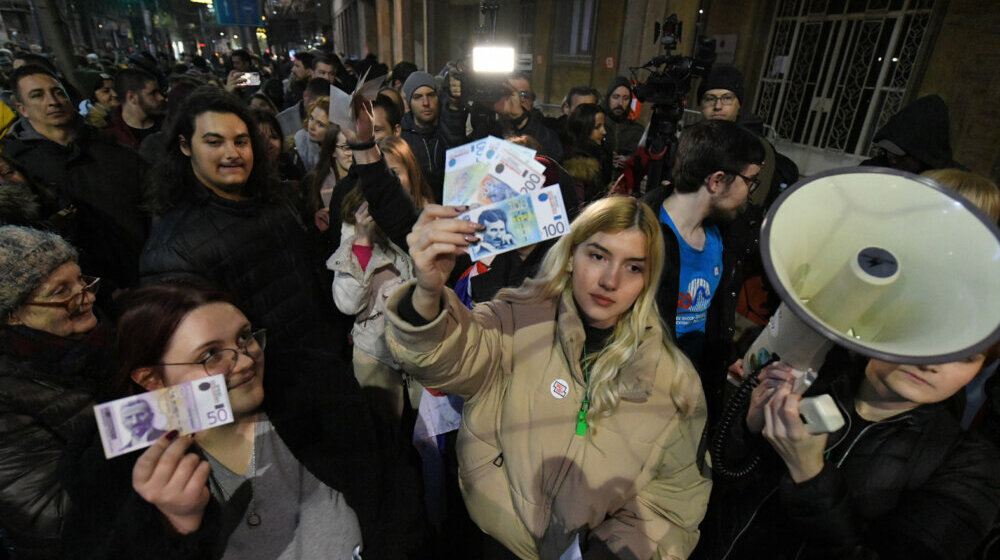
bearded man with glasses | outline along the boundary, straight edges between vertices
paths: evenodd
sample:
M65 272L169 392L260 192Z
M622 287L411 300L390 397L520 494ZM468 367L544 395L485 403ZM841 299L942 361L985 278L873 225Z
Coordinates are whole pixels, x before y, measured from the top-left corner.
M737 351L733 343L735 313L747 250L740 228L735 227L758 185L763 166L764 150L756 137L743 127L725 120L709 120L684 129L679 141L670 185L649 191L644 199L659 216L666 250L666 263L657 297L659 310L677 345L691 360L699 371L708 402L710 426L714 415L720 408L727 366L735 361Z

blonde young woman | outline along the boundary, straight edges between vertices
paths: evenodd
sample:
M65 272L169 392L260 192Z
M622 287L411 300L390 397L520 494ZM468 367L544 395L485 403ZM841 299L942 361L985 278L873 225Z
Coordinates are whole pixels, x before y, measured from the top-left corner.
M462 397L466 402L458 438L459 475L468 512L483 531L520 559L556 558L577 546L586 557L649 558L685 558L695 545L712 484L699 471L697 449L706 418L705 402L696 371L665 335L655 304L656 284L663 266L662 238L656 217L644 204L632 198L610 198L589 205L544 258L538 275L517 289L502 290L493 301L468 310L445 284L458 254L476 240L482 226L455 218L464 208L427 205L408 239L417 278L394 292L387 305L387 336L392 353L405 370L426 386Z

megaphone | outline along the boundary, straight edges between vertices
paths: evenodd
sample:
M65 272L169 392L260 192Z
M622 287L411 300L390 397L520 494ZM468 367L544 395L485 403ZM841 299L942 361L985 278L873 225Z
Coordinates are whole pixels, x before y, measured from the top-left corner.
M763 265L782 303L744 357L744 369L758 368L775 356L804 374L804 381L814 377L833 343L878 360L910 364L937 364L960 360L987 349L1000 338L1000 234L995 223L965 198L927 178L896 170L870 167L832 170L811 177L788 188L772 205L761 228L760 242ZM800 408L810 433L820 433L838 430L844 422L834 402L826 395L801 401Z

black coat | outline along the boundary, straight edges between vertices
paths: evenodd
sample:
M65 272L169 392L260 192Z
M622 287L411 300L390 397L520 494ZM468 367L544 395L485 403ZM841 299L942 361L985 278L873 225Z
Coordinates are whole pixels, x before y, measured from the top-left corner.
M110 376L114 366L110 335L103 324L81 340L66 339L23 327L5 327L0 330L0 527L4 546L13 548L17 559L38 559L61 558L60 543L64 525L73 503L63 483L75 465L76 450L90 441L96 430L92 409L101 379Z
M17 122L2 142L3 154L20 162L26 169L30 179L56 194L60 208L75 207L70 227L63 232L80 251L80 265L86 273L103 277L108 295L115 288L132 286L137 282L139 257L149 229L149 219L139 208L145 196L144 187L145 163L135 151L118 144L113 137L81 123L74 141L64 147L42 136L23 119Z
M404 545L397 530L400 526L396 496L390 497L391 466L384 456L383 442L376 432L354 376L330 375L342 369L339 359L323 350L269 353L264 379L265 395L264 408L278 435L297 459L320 481L343 494L346 501L356 513L361 526L366 559L399 558ZM133 453L105 461L99 441L95 442L82 457L71 487L72 497L81 507L68 524L65 540L67 549L80 558L206 559L219 557L224 549L226 537L220 525L221 508L216 500L210 499L200 529L183 537L167 530L157 509L142 499L131 487L131 471L140 453Z
M466 142L465 127L466 112L462 111L452 111L442 104L439 120L436 126L430 127L417 124L411 112L404 114L401 121L401 136L407 143L413 152L424 176L430 186L436 202L441 203L444 178L445 153L448 149L462 144Z
M748 457L759 453L763 460L753 477L714 495L696 558L721 558L725 550L733 543L729 559L750 558L922 559L967 558L972 554L1000 512L1000 452L980 436L963 433L946 402L923 406L868 426L848 440L848 425L828 437L826 465L817 477L795 485L781 460L762 437L748 434L743 420L734 423L726 449L730 465L740 464ZM863 372L858 366L846 370L824 370L806 395L831 393L845 417L853 402ZM736 417L746 418L745 406Z
M142 281L147 284L173 277L198 276L207 279L236 295L254 325L268 328L269 337L276 347L328 347L343 355L351 323L342 324L333 320L333 303L329 286L325 285L308 230L292 203L282 198L267 203L255 199L239 201L225 200L200 185L192 187L194 196L166 214L155 223L139 263Z

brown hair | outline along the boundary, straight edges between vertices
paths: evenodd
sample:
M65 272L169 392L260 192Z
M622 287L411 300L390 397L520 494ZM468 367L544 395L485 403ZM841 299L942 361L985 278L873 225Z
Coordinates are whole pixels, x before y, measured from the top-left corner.
M141 288L127 293L121 299L122 312L118 324L118 345L119 365L113 387L118 396L137 394L146 391L132 380L132 372L139 368L151 366L160 362L178 326L191 311L211 303L228 303L236 307L241 307L234 297L204 280L192 279L179 279L164 283Z

